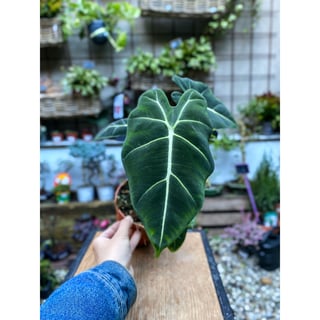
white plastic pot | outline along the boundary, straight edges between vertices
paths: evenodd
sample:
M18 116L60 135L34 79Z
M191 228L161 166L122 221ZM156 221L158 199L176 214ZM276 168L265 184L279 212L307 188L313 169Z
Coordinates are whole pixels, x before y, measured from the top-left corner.
M114 189L112 185L102 185L104 186L99 186L97 187L98 199L101 201L112 201L114 197Z
M79 202L90 202L94 200L94 186L79 186L77 190L77 198Z

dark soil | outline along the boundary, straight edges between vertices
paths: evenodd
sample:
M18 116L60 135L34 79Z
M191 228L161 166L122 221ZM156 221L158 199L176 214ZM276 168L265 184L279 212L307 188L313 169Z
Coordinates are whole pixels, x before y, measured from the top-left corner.
M135 223L136 222L140 222L140 220L136 214L132 206L130 197L130 193L128 183L125 183L120 189L116 199L118 208L126 215L131 215Z

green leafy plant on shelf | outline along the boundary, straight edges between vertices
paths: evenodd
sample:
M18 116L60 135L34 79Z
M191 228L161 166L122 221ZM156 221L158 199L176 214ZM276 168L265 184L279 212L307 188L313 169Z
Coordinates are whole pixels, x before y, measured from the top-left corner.
M123 164L128 182L132 206L142 225L147 234L157 257L166 248L172 251L178 250L184 241L187 231L203 204L207 179L214 169L214 162L210 148L210 139L215 135L216 130L236 126L234 119L222 102L216 98L210 88L205 83L174 75L171 80L178 86L181 91L173 91L170 96L175 105L170 105L168 98L162 89L148 89L139 97L137 105L130 113L127 119L122 119L111 123L97 134L95 139L100 140L125 137L121 155Z
M264 153L262 160L257 169L253 177L250 182L252 190L258 210L261 215L269 211L275 211L276 205L280 203L280 180L277 172L272 161L271 157Z
M205 36L201 36L199 39L192 37L184 40L178 39L175 40L163 47L163 48L158 56L156 56L152 53L139 49L138 52L130 57L127 62L126 67L127 72L132 75L137 74L162 75L168 77L175 75L186 76L193 71L199 71L208 72L215 67L216 63L215 55L210 42Z
M94 1L82 0L75 2L71 0L66 0L66 5L61 20L63 21L63 25L62 29L65 37L72 35L76 30L80 38L84 38L87 34L92 39L97 39L99 44L99 39L103 39L102 43L109 42L116 52L123 50L126 46L127 42L127 30L123 29L119 26L119 22L125 21L129 23L130 26L133 26L136 19L140 17L141 12L139 8L128 2L123 1L119 2L109 2L102 4ZM98 28L91 32L90 24L97 22L98 21L102 23L97 27Z
M61 0L40 0L40 18L52 18L56 17L62 12L63 6L63 1Z
M280 96L274 93L268 92L260 95L257 95L252 99L245 105L239 108L239 114L243 122L247 129L251 134L256 133L263 133L263 128L266 123L271 124L272 132L276 133L280 133Z
M103 76L98 70L87 68L81 66L73 65L68 68L62 81L62 85L65 91L74 95L79 95L83 97L98 97L101 91L108 83L108 78Z

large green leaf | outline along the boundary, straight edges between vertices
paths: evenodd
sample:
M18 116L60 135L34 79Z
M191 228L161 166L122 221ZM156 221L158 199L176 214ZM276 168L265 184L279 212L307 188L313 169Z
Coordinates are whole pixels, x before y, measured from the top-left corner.
M201 82L190 79L185 77L181 77L174 75L171 80L176 83L183 91L185 91L191 88L195 89L198 92L206 99L208 108L209 115L213 123L213 129L227 128L228 127L233 128L237 126L235 121L233 117L229 111L221 101L215 97L211 89L205 84ZM172 100L176 103L181 98L182 92L175 91L171 93Z
M119 138L123 138L126 136L127 130L127 119L120 119L109 124L99 132L97 134L95 137L95 140L101 140Z
M208 114L206 101L201 94L192 89L186 90L181 96L176 106L171 106L164 92L159 89L150 89L140 96L137 107L132 110L128 118L127 135L123 145L122 154L122 159L129 183L130 194L133 207L144 225L149 238L155 250L155 255L159 256L162 250L167 247L171 250L177 250L181 245L184 239L186 230L189 224L202 207L206 180L213 170L214 165L208 142L209 137L212 132L212 122Z

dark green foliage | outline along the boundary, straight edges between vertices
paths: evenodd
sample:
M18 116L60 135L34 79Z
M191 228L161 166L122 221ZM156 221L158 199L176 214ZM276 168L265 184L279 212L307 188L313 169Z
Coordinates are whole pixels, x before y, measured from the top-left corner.
M264 213L268 211L275 211L275 205L280 202L280 180L276 171L273 166L272 159L264 154L262 161L257 169L253 178L251 181L251 185L252 191L254 195L256 204L258 209L260 213Z
M127 71L131 74L138 73L146 73L152 75L161 75L169 77L176 75L183 76L187 75L190 70L209 72L211 68L215 67L216 62L214 53L208 38L202 36L198 39L192 37L188 39L180 41L174 49L169 45L164 46L160 54L156 57L151 53L140 50L134 55L129 58L127 65Z
M262 126L264 122L270 122L273 130L277 133L280 132L280 97L270 92L260 95L256 96L246 105L238 109L244 124L251 133L257 132L261 131Z
M100 91L107 85L108 79L105 77L98 71L94 69L90 69L79 66L74 65L74 66L69 67L62 81L62 83L66 90L69 90L74 93L77 93L84 97L95 97L99 96Z

